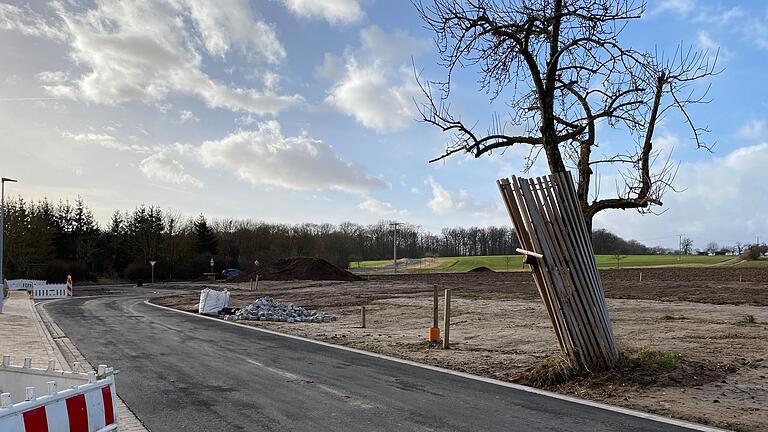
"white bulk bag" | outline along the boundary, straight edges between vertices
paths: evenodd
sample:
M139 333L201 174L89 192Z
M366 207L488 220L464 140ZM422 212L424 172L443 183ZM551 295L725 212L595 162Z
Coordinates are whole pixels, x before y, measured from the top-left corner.
M199 313L207 315L217 315L221 309L228 306L230 296L230 292L226 291L221 292L211 289L206 288L201 291L199 306Z

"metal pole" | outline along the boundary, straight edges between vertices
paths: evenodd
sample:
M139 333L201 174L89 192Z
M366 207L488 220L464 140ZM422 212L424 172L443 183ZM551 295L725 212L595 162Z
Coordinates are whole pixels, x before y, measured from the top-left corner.
M0 296L4 296L4 275L3 271L4 257L4 215L5 211L4 204L4 187L5 179L3 178L0 182L0 285L2 285Z
M5 282L3 270L4 256L3 257L4 247L4 187L5 179L0 180L0 314L3 310L3 306L5 298Z
M396 222L393 226L394 230L393 239L393 263L394 271L396 274L397 270L397 224Z
M17 182L17 180L9 178L2 177L0 180L0 292L4 291L4 266L3 268L4 260L4 218L5 214L4 199L4 182ZM0 296L4 296L4 292L0 295Z
M397 227L403 223L395 222L391 222L389 225L394 228L393 229L393 267L395 274L397 271Z

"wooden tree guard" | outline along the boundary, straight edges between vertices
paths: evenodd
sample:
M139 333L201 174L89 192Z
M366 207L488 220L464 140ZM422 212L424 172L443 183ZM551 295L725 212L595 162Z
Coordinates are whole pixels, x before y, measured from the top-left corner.
M513 176L509 179L502 179L497 182L514 226L521 247L518 251L526 255L526 263L530 265L536 285L552 322L561 350L571 362L588 369L612 366L620 356L606 305L604 291L596 265L590 234L587 230L577 198L571 173L565 172L532 179L526 179Z

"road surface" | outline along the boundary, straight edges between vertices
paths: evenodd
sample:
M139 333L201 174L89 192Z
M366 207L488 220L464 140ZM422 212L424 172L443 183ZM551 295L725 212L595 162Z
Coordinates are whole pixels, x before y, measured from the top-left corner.
M681 431L689 429L476 380L313 343L275 335L171 311L144 304L144 300L153 295L151 290L135 290L123 295L71 299L47 304L46 310L91 364L106 364L121 369L117 379L117 393L151 431L378 431Z

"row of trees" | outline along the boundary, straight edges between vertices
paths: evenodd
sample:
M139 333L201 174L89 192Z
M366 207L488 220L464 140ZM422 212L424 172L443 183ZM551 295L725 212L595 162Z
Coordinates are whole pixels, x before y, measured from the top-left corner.
M114 278L145 279L149 277L149 260L157 261L155 276L162 279L185 279L198 277L210 269L209 261L213 257L216 271L226 268L250 269L256 260L263 262L289 256L312 256L324 258L341 267L346 267L350 261L386 259L392 257L393 230L387 222L365 225L346 222L338 225L309 223L290 225L231 219L208 221L203 215L187 219L177 212L164 210L153 206L141 206L129 212L115 212L106 227L99 227L91 211L83 201L53 203L47 200L33 202L18 198L7 201L5 224L6 240L5 267L7 277L39 277L54 281L64 279L68 273L80 280L101 276ZM511 254L519 245L512 227L471 227L445 228L438 234L429 232L416 225L405 224L398 227L398 255L404 257L496 255ZM601 254L623 253L628 254L665 253L669 251L649 248L635 241L627 241L603 229L593 233L595 252Z
M217 271L223 268L248 268L256 261L265 262L286 256L312 256L321 257L345 268L351 260L384 259L392 256L393 231L387 222L381 222L366 226L348 222L339 225L310 223L291 225L229 219L208 222L202 214L195 219L183 218L178 212L162 210L153 206L141 206L130 212L115 212L104 229L97 224L91 211L83 201L53 203L47 200L32 202L20 198L8 200L5 210L5 272L7 277L38 277L50 280L62 280L68 273L81 280L99 276L136 279L149 277L149 261L156 261L156 276L165 279L183 279L197 277L210 269L209 262L212 257ZM512 228L447 228L440 234L428 233L418 226L405 224L398 227L398 254L407 257L509 254L518 246Z

